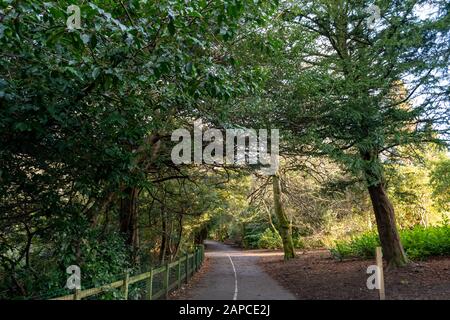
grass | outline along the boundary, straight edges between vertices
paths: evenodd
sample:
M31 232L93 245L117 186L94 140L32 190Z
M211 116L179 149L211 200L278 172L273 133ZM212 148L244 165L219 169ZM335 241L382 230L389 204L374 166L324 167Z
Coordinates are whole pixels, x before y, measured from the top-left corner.
M450 224L445 223L443 225L425 228L421 226L417 226L411 229L403 230L400 231L400 236L403 246L408 257L413 260L422 260L432 256L450 256ZM347 258L373 258L375 253L375 248L381 245L377 233L370 232L360 235L349 240L337 241L334 246L330 250L333 256L337 259L341 260Z

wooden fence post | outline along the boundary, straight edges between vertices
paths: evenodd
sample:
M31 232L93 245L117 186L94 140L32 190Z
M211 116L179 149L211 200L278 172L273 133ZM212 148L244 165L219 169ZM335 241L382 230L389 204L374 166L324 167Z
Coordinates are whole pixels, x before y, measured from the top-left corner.
M73 297L73 300L81 300L80 295L80 291L82 290L78 289L75 289Z
M150 275L149 278L147 280L147 296L148 300L152 300L153 290L153 269L152 267L150 271Z
M385 291L384 280L383 263L382 256L383 258L382 249L381 247L377 247L376 250L376 260L378 268L379 276L377 280L379 281L379 287L380 285L379 294L380 300L385 300Z
M124 300L128 300L129 278L129 274L128 270L125 274L123 284L123 290Z
M168 298L169 288L169 284L170 270L169 263L167 263L165 267L164 287L165 291L165 296L166 300Z
M201 265L200 254L200 247L199 245L197 252L197 262L198 260L197 265L197 271L199 270Z
M186 252L186 259L185 263L186 261L185 268L186 276L185 280L187 284L189 280L189 254L187 250Z
M197 247L195 247L193 257L194 262L192 263L194 264L193 267L193 273L194 273L198 270L197 268L198 264L197 257Z

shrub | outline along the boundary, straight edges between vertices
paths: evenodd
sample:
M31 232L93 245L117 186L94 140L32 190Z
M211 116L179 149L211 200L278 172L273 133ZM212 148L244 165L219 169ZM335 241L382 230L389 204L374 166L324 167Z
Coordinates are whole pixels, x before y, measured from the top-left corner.
M303 249L307 248L307 243L299 236L294 236L293 239L293 243L295 248L298 249Z
M253 234L249 234L244 237L244 243L245 248L249 248L253 249L258 248L258 243L261 236L261 233L255 233L257 234L251 233Z
M60 224L58 229L54 227L54 243L49 244L45 239L37 238L34 243L35 251L31 250L30 255L31 267L19 265L14 275L19 279L23 293L16 289L13 277L6 277L0 278L0 299L44 299L57 297L72 293L65 286L68 276L66 268L71 265L78 265L81 269L81 284L83 289L95 287L115 281L122 277L125 269L129 267L129 253L122 236L115 232L105 232L100 228L89 228L85 225L89 222L82 219L76 220L69 216L66 222ZM112 296L114 291L97 298L106 299ZM74 244L79 242L79 250Z
M266 228L263 232L254 230L253 229L254 233L249 233L245 236L244 241L246 248L250 248L257 249L255 248L264 249L282 249L283 245L281 237L277 232L270 228ZM309 247L309 243L305 239L297 235L293 235L293 241L294 247L298 249L304 249Z
M415 226L414 228L400 231L400 237L406 253L409 258L415 260L424 259L431 256L441 256L450 255L450 225L445 223L443 225L432 227ZM335 258L340 260L351 257L370 258L374 257L375 248L380 245L379 239L377 233L366 233L359 236L355 237L348 241L337 241L334 247L330 249L331 253Z
M261 235L258 242L258 247L264 249L278 249L283 247L282 240L279 234L278 233L273 231L269 228L267 228Z

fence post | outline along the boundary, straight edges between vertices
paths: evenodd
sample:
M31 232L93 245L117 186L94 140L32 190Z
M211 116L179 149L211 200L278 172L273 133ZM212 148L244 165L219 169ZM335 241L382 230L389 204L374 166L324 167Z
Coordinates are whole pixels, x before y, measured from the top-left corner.
M150 273L150 275L148 279L147 280L147 296L148 300L152 300L153 286L153 268L151 268Z
M200 246L198 246L197 251L197 271L199 270L201 265L200 252L201 248L200 250Z
M75 289L74 293L73 300L81 300L80 295L80 291L82 290L78 289Z
M128 270L125 274L123 284L123 290L124 300L128 300L129 278L129 274Z
M204 252L204 248L205 248L203 244L201 247L201 258L202 264L203 264L205 256Z
M178 261L177 279L178 284L178 288L181 288L181 257Z
M166 300L168 297L169 289L169 285L170 269L169 264L168 262L165 266L165 273L164 282L165 296Z
M193 272L194 274L197 270L197 264L198 266L197 259L197 247L195 247L193 255L193 260L194 260L193 264L194 264L193 268Z
M187 250L186 252L186 259L185 268L186 276L185 280L187 284L189 280L189 254Z

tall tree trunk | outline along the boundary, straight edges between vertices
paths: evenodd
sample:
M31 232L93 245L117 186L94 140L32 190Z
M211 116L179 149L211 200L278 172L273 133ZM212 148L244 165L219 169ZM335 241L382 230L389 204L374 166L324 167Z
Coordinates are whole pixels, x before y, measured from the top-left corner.
M168 232L166 240L166 250L165 257L167 258L168 262L171 262L172 256L172 245L173 241L172 237L173 231L173 220L168 217L167 218L167 223L171 226L168 228Z
M139 246L138 224L138 220L137 199L138 189L133 187L128 187L124 189L125 196L121 199L120 208L120 231L125 237L126 244L132 247L133 252L133 256L132 258L135 263L137 261L137 257L136 253Z
M281 188L279 179L278 175L273 175L272 178L273 185L274 203L274 210L277 217L278 223L278 230L280 235L282 239L284 252L284 259L287 260L295 258L295 252L292 237L290 230L289 222L286 216L282 205L281 196Z
M278 231L275 226L272 219L272 213L270 208L265 204L265 207L268 214L268 220L270 225L272 229L272 231L277 232L278 232Z
M394 209L386 193L383 183L379 183L368 187L376 219L379 236L383 251L383 255L388 264L388 268L395 267L404 266L408 261L401 243L396 224Z
M159 260L162 265L165 262L166 248L168 244L167 229L167 215L166 215L164 206L162 206L161 209L162 233L161 231L161 243L159 255Z
M244 222L242 222L241 227L241 238L240 243L241 247L246 247L245 241L246 235L246 223Z
M174 259L178 256L182 239L183 233L183 215L180 215L178 221L178 233L177 240L175 248L173 252L173 257Z
M396 223L394 208L387 195L384 183L384 176L382 172L381 164L378 157L378 153L375 149L370 151L360 151L363 159L367 164L365 171L369 193L376 220L378 233L383 252L383 256L387 263L387 268L400 267L406 265L408 261L400 240L399 234Z
M209 230L208 229L206 226L203 226L200 230L195 233L194 238L194 244L203 244L204 240L206 240L207 239Z

